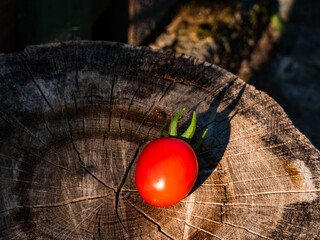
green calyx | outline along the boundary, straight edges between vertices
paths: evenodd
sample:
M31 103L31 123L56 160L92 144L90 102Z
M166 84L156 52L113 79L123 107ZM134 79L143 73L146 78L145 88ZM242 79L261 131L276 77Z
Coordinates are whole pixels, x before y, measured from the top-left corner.
M171 122L169 128L169 137L178 138L186 141L190 141L194 135L195 134L196 126L196 114L194 111L193 114L192 119L190 124L186 131L181 135L179 137L177 131L178 121L181 116L185 110L185 108L183 108L174 118ZM163 132L167 125L166 123L161 129L160 134L161 138L163 136ZM204 138L208 130L209 129L206 129L202 136L202 140Z

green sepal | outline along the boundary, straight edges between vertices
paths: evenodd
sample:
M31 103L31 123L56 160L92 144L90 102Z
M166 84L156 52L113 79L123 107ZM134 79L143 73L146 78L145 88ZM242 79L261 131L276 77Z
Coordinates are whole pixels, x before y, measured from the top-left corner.
M203 140L208 131L208 127L204 132L202 136L202 138Z
M204 138L208 131L208 129L206 129L203 134L201 138L197 143L192 146L193 149L195 150L199 148L202 143Z
M175 117L171 122L170 124L169 131L169 136L173 137L177 137L177 129L178 121L180 117L185 110L185 108L183 108Z
M160 137L163 137L163 132L167 125L167 123L165 123L162 127L160 131Z
M181 136L183 138L188 140L192 140L191 139L193 136L195 132L196 128L196 114L197 113L193 112L193 115L191 123L188 128Z

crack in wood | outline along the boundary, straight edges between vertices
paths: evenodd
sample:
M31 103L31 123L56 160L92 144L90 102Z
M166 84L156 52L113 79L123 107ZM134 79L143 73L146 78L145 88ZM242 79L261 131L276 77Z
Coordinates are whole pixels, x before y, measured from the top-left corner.
M69 130L69 134L72 146L77 155L79 162L80 166L95 179L107 188L115 190L99 178L87 168L85 163L82 159L79 151L75 144L72 132L72 128L71 123L69 118L69 114L67 106L65 104L65 108L67 112L67 114L66 118Z
M201 228L186 222L185 220L182 220L178 218L171 217L167 216L170 218L177 221L182 222L189 226L190 227L191 227L207 234L210 235L210 236L220 240L224 240L225 239L221 238L214 234Z
M120 139L123 140L122 132L121 121L121 120L123 116L123 112L121 112L120 118L118 122L119 132Z
M249 194L242 194L234 195L234 197L239 197L256 196L265 195L282 194L297 194L306 193L304 194L319 193L320 191L320 189L309 189L307 190L286 191L277 191L271 192L273 191L267 192L261 192Z
M29 74L33 83L34 83L41 95L44 100L51 110L55 119L58 120L58 119L55 113L54 109L46 97L43 91L38 83L36 82L35 77L34 77L32 72L26 61L22 55L19 55L19 57L25 68Z
M104 204L102 203L99 205L91 212L86 216L83 219L80 223L79 223L71 230L69 232L66 236L65 239L68 239L68 237L82 225L87 219L93 215L96 210L100 211L99 210L99 208ZM62 236L65 235L64 233Z
M109 118L108 124L108 128L107 135L108 137L110 130L111 126L112 110L113 93L116 79L116 69L118 64L118 60L119 56L118 55L115 59L114 65L111 74L112 78L111 79L111 88L110 93L109 106L109 114L108 118Z
M149 129L144 139L139 145L135 152L133 157L129 163L129 164L127 167L121 182L120 183L116 190L115 201L115 209L117 217L119 221L125 230L126 230L125 226L124 226L119 214L118 206L119 202L120 193L122 189L123 185L124 185L130 170L137 157L139 152L145 141L147 139L152 128L154 127L155 123L149 128Z
M119 125L121 125L121 123L122 119L127 119L126 118L127 116L131 107L133 104L134 98L135 98L137 93L139 90L145 79L146 78L142 78L139 83L138 86L133 94L128 106L127 110L123 118L122 117L122 114L119 120Z
M72 95L74 102L74 103L76 114L78 113L78 106L76 96L74 91L72 91Z
M26 69L29 74L31 78L31 81L35 84L41 95L44 100L51 110L55 119L58 120L58 119L52 106L46 97L40 86L36 81L31 70L26 61L22 55L20 55L18 56L24 67ZM48 145L39 138L34 136L30 131L17 120L15 119L17 123L21 126L20 129L22 129L29 135L35 139L36 139L46 146L48 147ZM57 166L56 165L48 161L46 161L55 166ZM67 168L62 167L65 169ZM8 123L10 123L9 121ZM15 125L14 127L16 127ZM70 171L69 169L68 171Z
M72 146L76 153L79 161L80 163L84 164L84 163L80 155L80 153L75 144L73 137L72 129L69 117L67 115L67 122L69 130L69 134Z
M224 207L227 202L227 200L228 198L226 185L223 186L225 199L222 199L222 204L220 210L220 221L222 224L223 220L223 216L225 212L224 209ZM219 176L220 180L221 181L222 181L221 176Z
M46 147L49 147L43 140L39 138L32 134L32 132L26 127L22 124L16 119L9 120L3 117L6 114L0 110L1 115L0 118L2 119L12 126L16 128L18 128L22 130L28 135L34 139L38 140L41 143ZM71 172L70 170L65 167L55 164L50 161L46 159L43 159L38 155L32 152L28 151L27 152L33 155L39 159L41 159L50 164L53 166L66 170L70 172ZM15 148L20 149L22 149L19 145L19 147L16 145L12 144ZM56 153L53 153L59 157L61 156ZM11 121L14 121L17 124L15 124ZM24 150L26 151L27 150L23 149Z
M129 113L130 109L133 104L133 102L139 90L144 82L146 78L144 77L139 81L138 86L135 90L129 103L128 106L127 110L124 117L123 118L123 119L127 119L126 118ZM150 69L154 63L154 62L155 61L150 61L150 64L148 66L146 71L149 72L150 70ZM119 125L121 125L122 117L121 119L122 115L119 120ZM157 59L156 60L156 62L160 61L158 60L160 59L154 58L153 60Z
M71 199L64 201L56 203L47 204L31 205L27 207L31 208L41 208L58 207L63 206L80 202L88 200L94 200L107 197L108 196L114 193L116 193L112 190L104 194L92 196L86 196L73 199Z
M259 237L264 239L271 240L272 240L272 239L268 237L258 233L251 230L246 227L238 225L232 224L228 222L221 222L224 224L231 226L235 228L237 228L247 231L247 232Z
M45 127L46 129L53 139L55 138L54 134L52 132L49 127L47 122L43 114L43 121L45 125Z
M145 114L143 119L137 129L134 135L137 135L140 129L144 122L152 111L162 99L166 94L170 88L173 84L173 82L170 82L170 83L166 88L163 93L153 104L148 110L146 114Z
M75 65L76 73L76 77L75 75L76 82L76 86L78 90L80 90L79 79L79 71L78 60L79 56L78 52L79 44L76 44L75 51L75 59L76 67Z
M116 191L115 200L115 207L116 215L119 221L125 230L127 231L120 217L119 212L118 206L119 204L119 200L120 192L126 180L130 170L139 152L141 147L143 144L143 142L139 144L138 148L137 148L135 153L126 170L121 182Z
M30 172L29 171L25 171L20 169L15 168L11 168L2 166L0 166L0 169L10 170L19 172L24 173L30 174Z
M209 205L213 205L222 206L224 205L223 203L213 202L206 202L192 201L193 202L189 201L180 201L180 203L191 203L198 204Z
M13 224L8 225L1 228L0 227L0 232L2 232L8 229L13 228L17 226L25 223L25 221L23 220L16 222Z
M42 144L46 146L48 145L43 141L43 140L36 136L25 126L17 119L12 116L9 117L7 114L0 109L0 114L1 112L0 118L6 122L10 125L15 128L20 129L28 135L34 139L38 141Z
M100 211L100 209L97 214L98 220L98 234L100 240L101 238L101 216L99 215Z
M271 238L269 238L261 234L255 232L251 230L246 227L233 224L232 224L228 222L221 221L221 222L214 221L210 219L205 218L200 216L192 215L189 216L194 217L202 220L211 222L215 224L223 224L228 225L233 227L242 229L254 235L264 239L271 240ZM190 223L188 223L184 220L180 219L180 221L183 221L186 225L190 225ZM176 211L177 212L186 215L185 213ZM178 219L176 218L172 218L176 220Z

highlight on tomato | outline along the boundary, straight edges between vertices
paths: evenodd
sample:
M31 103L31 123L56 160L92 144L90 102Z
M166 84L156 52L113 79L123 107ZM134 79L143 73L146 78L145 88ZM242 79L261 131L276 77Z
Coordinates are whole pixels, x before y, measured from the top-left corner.
M160 138L154 140L147 144L141 153L138 159L136 168L135 177L136 185L140 195L146 202L154 206L165 207L173 205L179 202L188 195L194 185L197 178L199 169L196 155L193 149L188 143L194 135L196 127L196 114L194 111L190 126L187 129L181 136L178 136L177 131L178 120L186 108L183 108L175 117L171 122L169 128L169 136L164 138L163 133L166 126L165 124L161 130ZM207 130L203 133L201 141L203 139L207 132ZM196 145L199 146L200 142Z

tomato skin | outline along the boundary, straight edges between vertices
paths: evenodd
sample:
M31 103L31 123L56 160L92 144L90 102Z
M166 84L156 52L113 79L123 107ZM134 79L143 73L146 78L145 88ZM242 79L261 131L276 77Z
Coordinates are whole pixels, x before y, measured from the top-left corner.
M162 137L151 142L144 148L139 157L137 163L135 177L137 189L144 200L148 203L155 206L164 207L173 205L185 198L192 188L196 180L198 173L198 164L196 156L191 146L184 141L176 138Z

